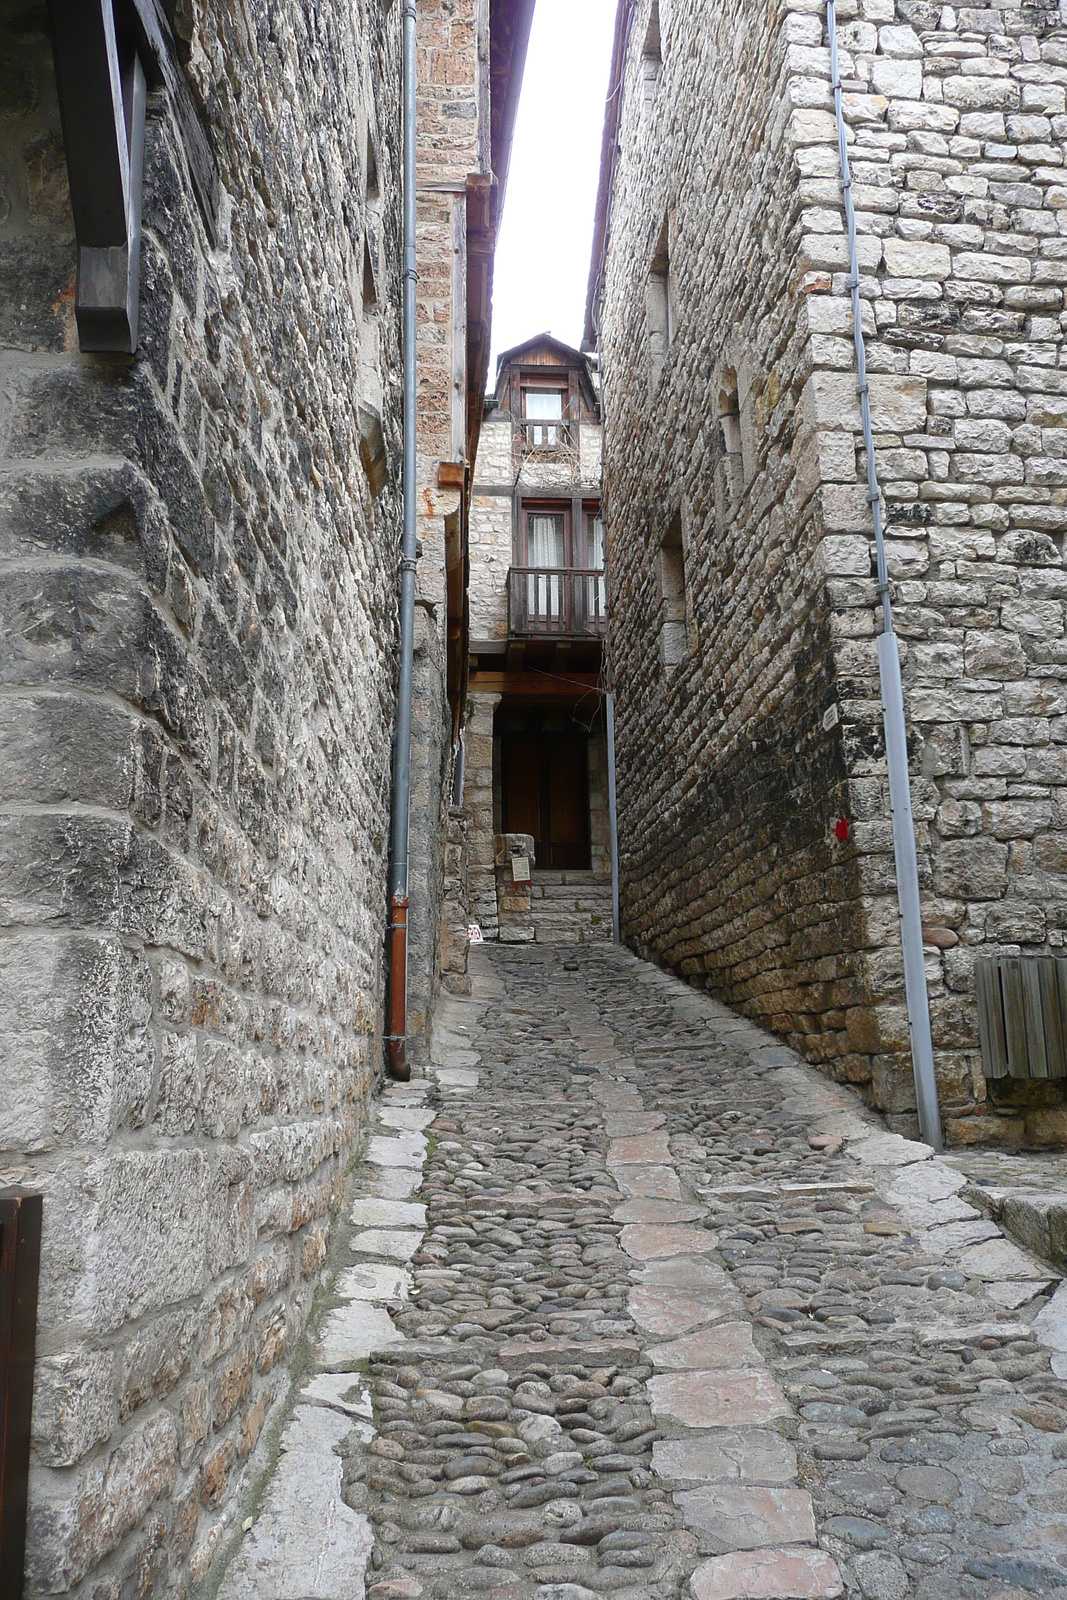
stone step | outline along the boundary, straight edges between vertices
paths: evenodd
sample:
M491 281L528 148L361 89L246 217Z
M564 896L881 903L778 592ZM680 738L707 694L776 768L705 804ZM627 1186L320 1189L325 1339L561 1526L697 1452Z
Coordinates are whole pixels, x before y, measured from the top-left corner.
M579 905L599 909L606 906L610 909L612 902L611 891L602 892L594 887L585 887L578 885L554 890L544 895L538 894L535 885L531 897L531 904L545 911L572 909Z
M606 912L594 910L576 911L566 913L556 910L539 910L535 903L531 908L531 920L535 941L539 943L569 943L610 941L612 936L612 924L610 903Z

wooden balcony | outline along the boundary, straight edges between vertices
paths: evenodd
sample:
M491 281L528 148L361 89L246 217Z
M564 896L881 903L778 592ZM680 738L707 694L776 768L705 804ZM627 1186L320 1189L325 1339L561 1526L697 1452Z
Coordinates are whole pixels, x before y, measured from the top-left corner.
M508 637L517 640L602 640L606 633L607 577L602 569L577 569L511 568L508 574Z
M566 418L553 419L520 419L513 424L515 452L519 459L531 455L543 455L551 457L567 450L577 450L579 442L579 426L576 421Z

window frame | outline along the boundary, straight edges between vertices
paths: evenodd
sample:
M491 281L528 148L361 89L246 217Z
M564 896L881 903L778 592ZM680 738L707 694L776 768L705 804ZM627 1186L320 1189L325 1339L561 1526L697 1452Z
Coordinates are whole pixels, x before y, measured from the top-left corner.
M531 569L529 535L529 520L532 515L560 515L564 520L563 535L564 564L559 568L537 570L569 570L573 564L567 560L572 553L571 500L544 498L523 498L521 503L518 534L517 567Z

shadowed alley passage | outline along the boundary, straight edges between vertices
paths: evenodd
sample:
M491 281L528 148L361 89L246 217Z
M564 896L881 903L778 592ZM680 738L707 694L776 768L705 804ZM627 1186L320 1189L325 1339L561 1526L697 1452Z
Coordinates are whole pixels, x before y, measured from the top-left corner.
M964 1173L880 1127L850 1092L837 1090L756 1027L617 948L487 947L472 953L473 997L448 1001L431 1080L388 1089L352 1215L384 1226L351 1236L348 1301L331 1311L305 1400L334 1407L343 1471L338 1571L363 1565L369 1596L556 1600L839 1596L997 1600L1067 1594L1067 1390L1055 1374L1065 1321L1054 1271L1019 1249L960 1197ZM271 1518L285 1520L284 1496L272 1495L223 1592L265 1600L300 1588L270 1582ZM390 1273L388 1316L351 1283ZM333 1600L362 1592L338 1582L300 1590ZM356 1434L336 1406L363 1414Z

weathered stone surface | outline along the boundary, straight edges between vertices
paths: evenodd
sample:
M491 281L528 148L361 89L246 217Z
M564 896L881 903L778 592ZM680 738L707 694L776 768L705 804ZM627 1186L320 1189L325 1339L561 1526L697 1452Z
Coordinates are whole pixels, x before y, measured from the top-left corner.
M385 1310L368 1302L353 1301L350 1305L336 1308L328 1314L317 1348L317 1361L323 1370L353 1370L373 1352L402 1342L402 1335L398 1333Z
M621 1237L622 1248L634 1259L640 1261L676 1256L685 1253L701 1254L713 1249L717 1241L715 1235L702 1228L697 1228L681 1224L634 1224L623 1227Z
M638 1325L655 1335L681 1333L715 1319L734 1314L741 1309L741 1302L735 1291L726 1284L700 1292L675 1289L669 1286L637 1284L630 1291L627 1304L629 1312Z
M697 1221L706 1214L706 1208L673 1201L634 1198L613 1211L613 1219L621 1223L639 1223L646 1224L681 1223Z
M352 1222L358 1226L367 1227L403 1229L408 1228L424 1229L426 1220L426 1207L420 1204L367 1198L362 1198L353 1202L349 1215Z
M790 1414L788 1405L778 1386L766 1371L724 1371L691 1372L656 1376L649 1383L654 1413L671 1417L687 1426L697 1428L730 1428L742 1425L759 1425Z
M696 1438L657 1441L653 1448L653 1469L667 1479L772 1484L789 1484L795 1482L797 1473L796 1454L793 1446L775 1432L752 1427L719 1430Z
M747 1549L791 1543L814 1543L817 1534L810 1495L795 1488L762 1488L722 1484L715 1487L686 1491L674 1495L686 1525L725 1551Z
M682 1196L678 1178L671 1167L660 1165L651 1166L635 1165L625 1165L615 1169L618 1185L622 1192L633 1197L668 1200L678 1200Z
M421 1168L425 1156L426 1142L421 1134L412 1132L401 1132L394 1136L376 1135L368 1142L367 1160L384 1168Z
M762 1365L762 1358L753 1343L750 1323L746 1322L723 1323L665 1344L651 1346L650 1355L657 1368L672 1370L743 1367Z
M845 1592L837 1565L824 1552L801 1549L739 1552L712 1559L697 1569L691 1581L694 1600L833 1600Z
M407 1229L387 1228L365 1228L353 1236L351 1247L357 1253L380 1256L399 1261L409 1261L417 1248L421 1237L419 1233Z
M284 1433L280 1461L255 1522L224 1579L220 1600L363 1600L365 1571L374 1538L367 1518L346 1506L340 1495L342 1464L335 1447L348 1435L350 1424L336 1413L319 1407L300 1407Z
M611 1140L608 1150L608 1167L641 1166L670 1162L670 1153L667 1134L661 1132L651 1132Z

